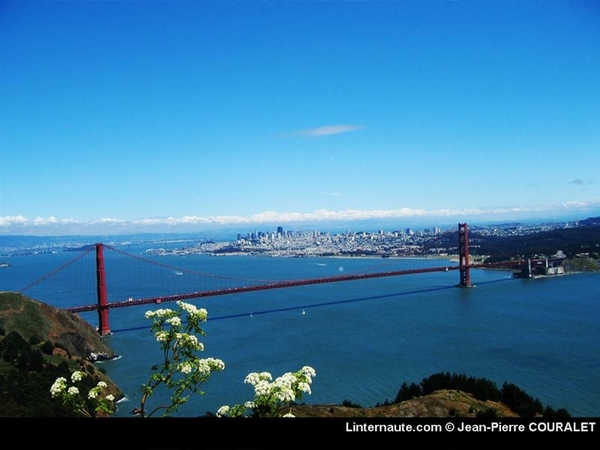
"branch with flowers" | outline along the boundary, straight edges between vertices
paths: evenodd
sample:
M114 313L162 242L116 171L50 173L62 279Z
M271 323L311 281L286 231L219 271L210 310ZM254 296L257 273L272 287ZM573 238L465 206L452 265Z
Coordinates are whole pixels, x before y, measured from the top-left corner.
M196 335L204 336L205 332L200 325L207 320L208 314L206 310L178 300L176 310L168 309L162 309L146 312L145 317L153 320L151 329L162 350L163 359L161 364L152 366L152 373L148 382L142 385L142 395L140 408L135 410L141 417L150 417L159 411L163 411L163 417L178 410L181 405L187 402L192 394L205 395L201 388L213 372L224 370L225 365L222 360L214 358L200 358L196 353L204 351L204 346L198 339ZM167 405L159 405L148 412L146 403L160 385L172 390L171 403Z
M87 374L81 371L74 371L71 375L70 380L72 384L70 387L66 377L58 377L50 388L51 396L54 398L60 399L64 405L72 409L75 413L84 417L91 417L108 416L114 412L114 395L105 393L108 387L104 381L99 381L96 386L90 389L86 396L82 391L85 389L81 382Z
M224 405L217 412L217 417L294 417L291 408L293 404L302 399L304 394L311 394L312 379L316 376L315 370L309 366L305 366L295 373L288 372L274 380L269 372L251 373L247 376L244 382L253 386L255 393L254 400L232 406ZM290 408L287 413L281 414L286 408Z

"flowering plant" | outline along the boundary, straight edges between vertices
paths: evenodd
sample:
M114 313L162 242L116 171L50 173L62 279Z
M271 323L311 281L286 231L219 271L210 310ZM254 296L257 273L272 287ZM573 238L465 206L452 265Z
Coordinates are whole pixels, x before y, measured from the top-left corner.
M162 409L165 416L176 411L182 404L186 403L193 393L204 395L201 387L209 378L213 372L224 370L225 365L222 360L214 358L198 358L197 353L204 350L204 346L198 339L196 335L205 336L201 323L206 321L208 315L206 310L178 300L178 310L162 309L146 312L145 317L153 320L151 329L160 345L163 356L163 363L152 366L152 373L148 382L142 385L142 395L140 408L135 410L142 417L149 417ZM160 405L149 411L145 410L147 402L154 393L155 389L161 385L173 391L168 405Z
M150 417L162 410L164 417L175 411L195 393L205 395L201 388L213 372L224 370L225 365L222 360L214 358L200 358L197 353L204 351L204 346L195 335L205 335L200 323L207 321L207 311L186 303L177 301L178 310L162 309L146 312L145 317L152 320L151 330L160 346L163 358L162 363L152 366L149 381L141 386L142 394L140 407L134 409L134 413L144 417ZM246 377L245 382L254 386L255 400L232 406L221 406L216 415L220 417L294 417L290 410L292 404L311 392L310 385L317 372L311 367L305 366L297 372L285 374L274 380L269 372L251 373ZM102 381L88 391L87 396L75 384L81 381L86 374L80 371L74 371L71 376L72 386L68 386L67 378L59 377L52 386L50 390L52 397L62 399L63 403L82 416L109 415L114 412L114 398L112 394L101 395L108 385ZM172 390L169 404L157 406L150 411L146 409L148 401L160 386ZM290 411L282 416L281 411L289 405Z
M309 366L305 366L295 373L288 372L274 380L269 372L251 373L246 377L245 382L254 386L255 396L253 401L248 401L243 404L238 404L231 407L226 405L222 406L217 412L217 417L294 417L291 411L291 405L302 398L304 394L311 394L311 383L316 374L315 370ZM282 414L286 407L290 408L288 413Z
M107 384L103 381L99 381L96 386L90 389L86 396L81 392L84 390L83 386L79 387L77 386L87 374L81 371L74 371L71 375L71 386L69 386L66 377L58 377L50 388L51 396L62 400L63 404L69 407L76 413L85 417L108 416L114 412L114 397L112 394L102 395L107 388Z

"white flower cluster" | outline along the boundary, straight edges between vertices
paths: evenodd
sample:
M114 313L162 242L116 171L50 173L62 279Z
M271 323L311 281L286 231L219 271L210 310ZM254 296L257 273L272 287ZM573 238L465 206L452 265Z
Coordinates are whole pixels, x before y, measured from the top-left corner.
M268 372L262 372L260 373L255 372L248 374L247 377L246 376L244 383L249 384L256 386L259 382L264 381L270 382L272 379L272 375Z
M169 334L168 332L163 330L164 331L159 331L155 333L155 337L158 342L167 342L169 339Z
M311 389L309 384L305 382L299 382L298 385L298 389L301 391L310 395L311 393Z
M243 408L239 404L232 408L226 405L221 407L217 412L217 417L221 417L231 414L235 416L239 414L242 409L246 410L253 410L257 408L261 408L267 405L271 411L277 411L282 406L286 404L290 404L302 397L303 393L311 394L311 388L312 378L316 376L316 372L311 366L304 366L302 369L294 373L290 372L284 374L273 381L272 375L268 372L254 372L247 375L244 382L254 386L255 396L255 401L244 403ZM291 411L282 417L294 417Z
M312 380L316 375L316 371L312 367L308 366L304 366L297 374L298 378L298 389L301 391L310 395L311 391L310 385L312 384Z
M225 368L225 363L221 359L215 358L209 357L211 358L206 358L199 361L199 366L202 367L207 367L211 372L214 371L223 371Z
M63 392L64 392L67 386L67 382L66 378L62 377L58 377L53 384L50 389L51 395L53 398L59 395Z
M68 387L67 379L64 377L57 378L50 389L51 396L61 398L65 404L68 404L81 414L87 417L91 417L91 413L84 408L83 395L80 390L75 384L81 381L87 374L82 371L74 371L71 375L71 381L73 385ZM98 406L96 411L102 411L109 414L112 410L112 404L115 400L114 395L110 394L103 397L101 395L108 386L105 381L99 381L96 386L90 389L87 395L88 399L96 401Z
M184 374L189 374L191 373L193 368L191 362L187 361L186 361L178 365L178 370Z
M72 386L68 388L67 393L70 395L75 395L79 394L79 389L77 387L73 386Z
M177 305L181 308L180 309L186 312L191 316L197 318L201 321L206 321L208 316L207 310L203 308L198 308L191 304L180 301L177 301Z
M92 399L96 399L101 394L103 390L107 388L107 384L103 381L99 381L96 386L90 390L88 394L88 398ZM109 394L104 397L107 401L113 402L115 397L111 394Z
M186 361L178 365L178 370L184 374L189 374L195 370L199 372L202 376L206 376L210 375L213 371L223 371L225 368L225 364L222 360L214 358L207 358L205 359L199 359L195 361Z
M307 383L312 383L312 378L316 377L316 373L315 369L309 366L304 366L301 370L300 372L307 378Z
M296 400L296 389L304 393L311 394L310 384L312 383L312 378L316 376L316 372L311 366L304 366L300 371L293 373L289 372L284 374L276 379L271 383L272 377L270 373L266 372L249 374L245 379L245 383L252 384L255 389L255 395L258 397L265 397L273 394L279 402L292 402Z
M177 314L176 312L170 309L166 308L164 309L160 309L152 311L148 311L145 313L145 317L150 319L155 318L165 319L176 316Z
M217 410L216 415L218 417L224 417L228 415L231 408L227 405L223 405Z
M67 388L67 381L65 377L58 377L50 388L51 396L54 398L65 393L72 396L79 394L79 389L75 386L71 386ZM74 371L71 375L71 379L72 383L80 382L85 375L85 372L79 371Z
M275 394L279 402L293 402L296 398L293 386L296 381L296 379L294 375L290 373L286 373L275 380L271 387L271 389Z
M85 373L81 371L74 371L71 376L71 381L74 383L81 381L82 379L85 375Z
M89 399L94 399L98 397L99 391L99 389L93 388L89 391L88 396Z
M177 341L180 346L188 348L195 351L204 351L204 344L198 340L197 336L186 333L175 333L175 337Z
M173 327L180 327L182 323L181 318L179 317L172 317L168 319L165 322Z

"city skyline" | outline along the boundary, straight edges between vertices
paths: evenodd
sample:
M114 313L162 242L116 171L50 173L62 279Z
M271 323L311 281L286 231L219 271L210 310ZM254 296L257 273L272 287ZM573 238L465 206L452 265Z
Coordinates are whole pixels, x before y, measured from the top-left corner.
M166 2L4 2L0 9L0 117L0 234L51 235L180 232L277 224L287 227L356 224L367 221L438 225L466 222L581 219L600 215L600 12L597 1L512 2L366 2L305 0L292 2Z

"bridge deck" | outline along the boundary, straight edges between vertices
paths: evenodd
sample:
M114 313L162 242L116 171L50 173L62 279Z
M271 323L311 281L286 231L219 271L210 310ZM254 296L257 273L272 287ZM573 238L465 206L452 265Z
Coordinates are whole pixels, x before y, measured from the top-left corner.
M424 273L444 272L458 270L465 270L473 268L477 268L506 267L508 263L504 262L473 264L465 267L457 266L452 266L428 268L410 269L394 271L337 276L297 280L289 280L276 283L270 283L259 285L202 291L156 297L152 297L141 299L132 299L116 302L107 303L106 307L111 308L116 308L183 300L206 297L275 289L339 282L415 274ZM91 311L101 309L98 304L66 308L73 313ZM521 261L509 262L513 267L517 267L521 265Z

